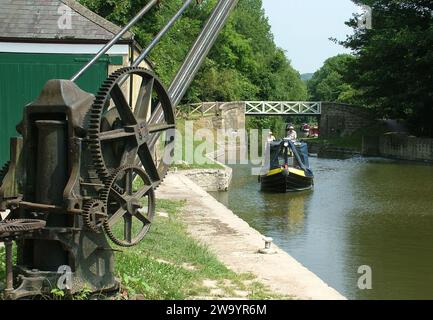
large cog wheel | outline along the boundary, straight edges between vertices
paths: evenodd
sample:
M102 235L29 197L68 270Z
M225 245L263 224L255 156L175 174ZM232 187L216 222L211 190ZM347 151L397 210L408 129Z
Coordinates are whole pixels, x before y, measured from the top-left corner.
M132 165L128 165L120 168L115 171L108 180L105 188L101 195L101 199L106 203L108 218L104 223L104 229L109 238L117 245L125 247L130 247L139 243L145 236L149 230L155 214L155 197L154 190L151 179L144 170L140 167Z
M120 69L109 76L101 87L90 110L88 134L90 150L98 176L105 183L114 169L127 165L137 165L144 168L149 175L154 187L158 186L167 173L170 162L173 156L174 144L175 117L172 103L167 92L162 83L151 71L136 67L128 67ZM129 78L134 83L141 80L141 87L135 100L134 113L121 88L124 80ZM160 137L159 143L155 143L155 137ZM163 112L162 121L157 113Z

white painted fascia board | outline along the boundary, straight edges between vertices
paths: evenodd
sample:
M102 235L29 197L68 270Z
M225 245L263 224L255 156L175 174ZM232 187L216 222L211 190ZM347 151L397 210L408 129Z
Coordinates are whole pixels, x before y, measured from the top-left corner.
M96 54L103 46L103 44L66 44L44 43L29 43L7 42L0 42L0 52L7 53L37 53L60 54ZM129 55L129 45L119 44L114 46L106 53L109 55Z

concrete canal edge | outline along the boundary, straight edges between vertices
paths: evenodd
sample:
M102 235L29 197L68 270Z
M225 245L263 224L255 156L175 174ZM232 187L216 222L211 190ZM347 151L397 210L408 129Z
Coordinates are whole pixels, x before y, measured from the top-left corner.
M227 191L230 185L232 177L232 169L225 166L220 169L198 169L180 170L181 174L189 178L198 185L206 191Z
M233 168L226 166L223 162L218 161L218 157L221 155L225 156L225 152L220 145L219 149L214 152L207 154L206 157L213 163L221 168L215 169L193 169L181 170L181 173L191 179L195 183L208 192L211 191L227 191L231 183L233 174ZM179 170L175 169L174 171L176 172Z
M380 136L364 136L362 142L362 154L365 156L377 157L378 156L392 159L412 161L429 163L433 163L433 139L429 138L419 138L403 133L388 133Z
M303 266L295 259L275 245L271 246L277 253L266 255L261 254L257 251L264 247L264 236L250 226L226 207L220 203L199 186L181 173L170 173L165 179L163 184L157 189L157 197L172 200L186 200L183 218L188 227L188 231L191 236L207 246L228 268L239 273L252 273L263 283L276 293L304 300L342 300L347 299L334 289L329 286L315 274Z

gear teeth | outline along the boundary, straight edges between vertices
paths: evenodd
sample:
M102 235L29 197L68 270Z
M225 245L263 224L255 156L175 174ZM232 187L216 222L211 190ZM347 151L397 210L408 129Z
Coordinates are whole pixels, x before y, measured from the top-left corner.
M25 232L32 231L44 228L46 224L46 221L42 220L30 219L7 219L0 222L0 235L6 233L6 234L15 233L20 233Z
M138 67L126 67L118 70L109 75L99 89L98 93L96 95L89 112L88 136L90 149L89 148L99 179L104 182L111 177L110 172L105 163L103 155L102 148L99 137L104 109L111 100L110 93L113 88L125 75L132 74L146 74L152 77L156 78L152 72L146 69ZM161 180L164 178L168 170L168 165L162 164L160 170L160 176ZM156 185L160 183L159 181Z
M121 194L125 191L115 183L120 173L129 169L133 169L140 172L143 177L151 184L151 179L143 169L137 166L133 165L127 165L116 169L112 171L110 177L106 179L105 187L100 193L100 198L108 208L109 195L112 188ZM141 238L137 240L132 243L127 243L123 240L118 239L114 233L111 226L108 223L108 219L103 223L104 230L107 235L110 239L114 243L119 246L126 247L130 247L135 245L143 239L146 233L143 234ZM151 212L150 215L154 216L155 210L154 203L154 191L152 186L149 195L149 200L152 204Z
M106 213L106 207L103 201L94 199L87 202L86 203L83 208L83 222L88 228L96 233L100 233L102 230L103 225L107 219L107 215L106 217L99 220L94 221L93 218L93 210L97 209L102 208L103 212Z

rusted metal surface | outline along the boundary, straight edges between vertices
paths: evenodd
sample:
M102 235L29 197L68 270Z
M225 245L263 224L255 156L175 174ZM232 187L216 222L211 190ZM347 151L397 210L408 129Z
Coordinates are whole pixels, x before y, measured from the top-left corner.
M6 255L5 253L6 267L6 284L5 293L8 294L13 291L13 242L12 240L9 240L5 241L5 247Z
M174 143L175 118L171 101L162 83L151 71L136 67L129 67L118 70L105 81L97 95L95 101L90 108L89 139L90 151L99 178L105 182L109 178L112 171L126 164L135 164L144 167L151 178L154 186L158 185L164 177L168 169L169 163L162 158L157 160L152 157L152 151L147 144L155 133L159 134L165 131L164 144L166 150L170 150ZM125 78L130 78L133 76L141 80L141 88L132 111L119 83ZM162 123L155 124L152 120L152 104L161 105L164 119ZM117 145L117 149L112 146Z
M6 297L10 296L14 292L13 281L14 280L13 273L13 240L21 235L25 233L42 229L46 224L46 222L42 220L28 219L11 219L7 220L0 221L0 241L4 241L5 250L6 282L5 293Z
M5 177L9 169L10 161L9 161L5 163L1 169L0 167L0 185L2 184L3 180Z
M8 220L0 221L0 240L6 243L7 286L5 297L10 299L49 294L62 275L58 270L70 270L70 281L64 289L73 294L86 287L95 292L118 290L119 285L114 275L114 255L108 239L119 246L130 247L142 241L149 230L155 214L155 201L154 189L162 182L174 153L175 107L169 92L153 72L134 66L115 71L103 82L96 96L82 90L71 80L51 80L47 82L37 99L25 108L23 119L17 127L21 137L11 138L11 161L0 170L0 210L10 209ZM191 81L237 0L221 0L217 6L195 45L180 71L172 85L177 103ZM174 23L192 1L188 0L140 57L141 60ZM156 1L150 1L148 6L119 33L124 32L138 20ZM17 242L17 262L12 272L12 240ZM127 90L136 83L139 87L138 93L127 95ZM116 42L118 35L100 52L106 50ZM84 67L74 78L78 78L88 67Z
M0 222L0 239L2 239L19 235L24 232L35 231L44 228L46 224L46 221L33 219L7 219L9 220L4 220Z
M98 233L101 232L102 227L107 218L107 211L105 203L101 200L94 199L89 201L84 205L83 216L83 222L89 229L94 231Z
M61 212L65 212L71 214L75 214L79 215L83 214L83 210L79 209L73 209L65 210L64 207L60 206L43 204L31 202L23 201L21 201L17 199L18 200L10 200L6 201L6 203L8 208L17 209L19 208L24 209L28 209L38 211L40 211L44 213L57 212L57 213Z
M116 170L108 180L106 189L102 195L104 202L109 205L108 214L108 218L104 223L104 229L111 240L119 246L128 247L134 246L140 242L148 232L155 215L155 197L151 179L144 170L140 167L132 165L127 165ZM134 185L138 186L134 191ZM133 229L133 223L137 226ZM116 225L119 230L116 231Z
M50 80L45 86L37 100L26 107L21 125L22 139L12 141L12 159L7 173L0 188L1 206L11 210L9 219L42 220L44 225L34 232L29 232L28 228L29 224L22 224L0 225L0 237L13 236L17 241L17 264L15 268L20 279L15 289L5 292L7 298L13 299L42 294L49 294L61 275L56 271L65 266L71 269L71 283L68 290L72 293L82 290L83 286L87 286L93 291L110 290L118 288L118 284L114 276L114 257L105 235L96 231L100 218L98 209L88 206L89 201L100 201L100 191L106 186L97 176L88 145L88 113L94 100L94 96L82 90L69 80ZM88 228L91 224L96 216L95 229ZM14 234L7 234L12 230Z

